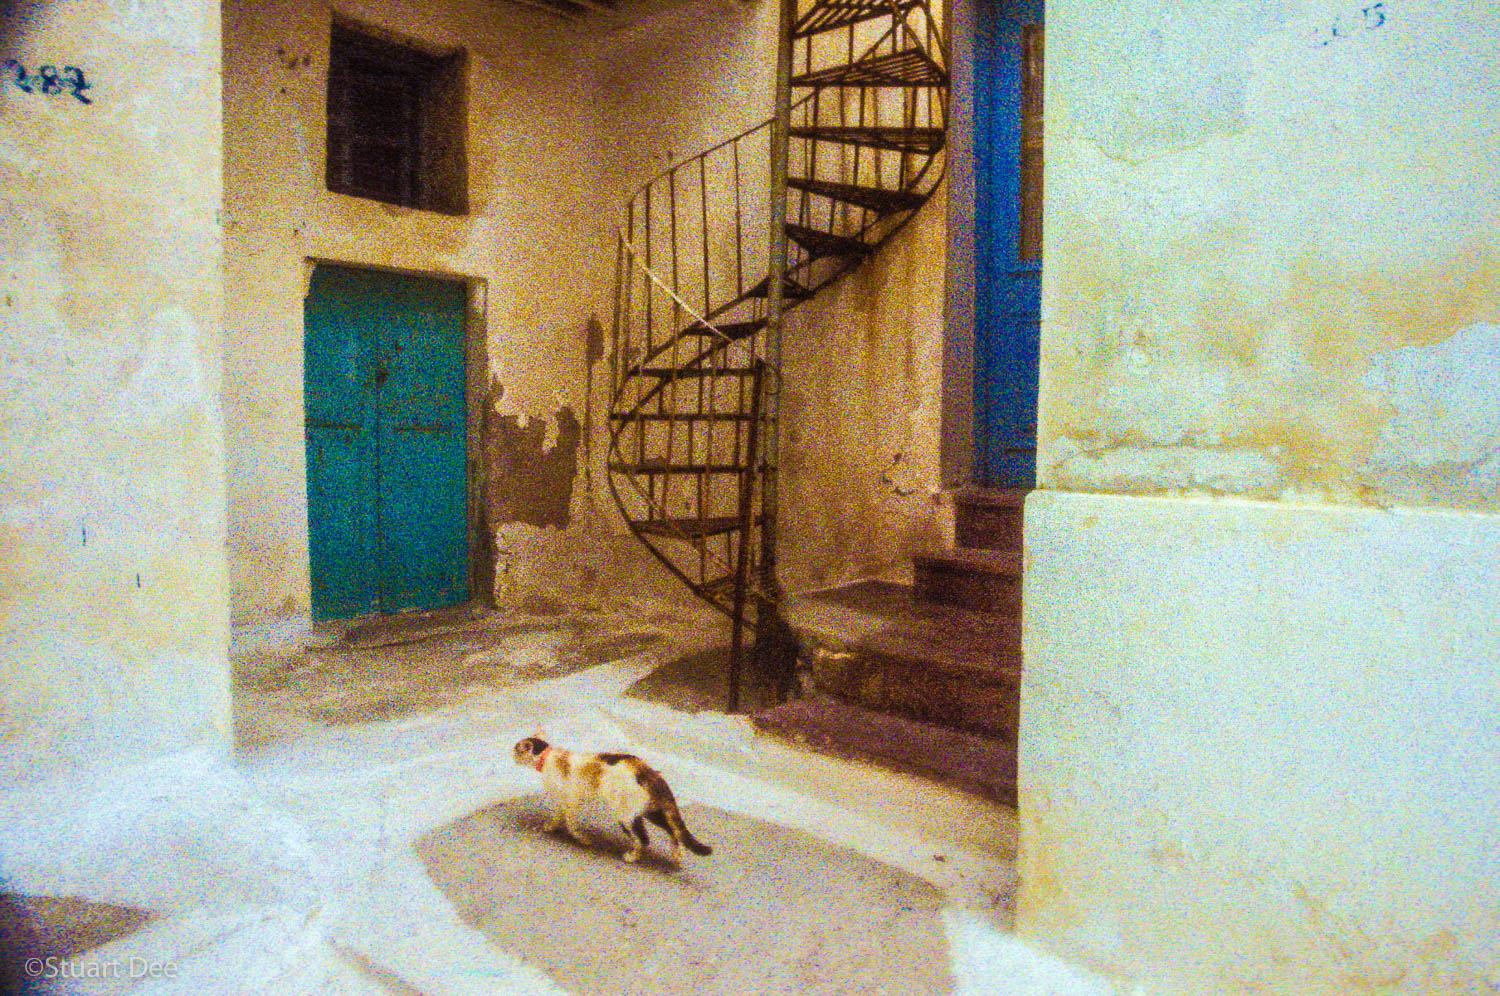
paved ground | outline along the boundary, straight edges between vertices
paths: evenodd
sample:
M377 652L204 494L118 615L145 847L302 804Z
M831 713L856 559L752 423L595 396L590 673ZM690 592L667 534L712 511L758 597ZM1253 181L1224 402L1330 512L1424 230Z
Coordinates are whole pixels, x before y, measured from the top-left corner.
M684 816L697 836L712 843L715 853L675 869L657 852L633 867L618 859L626 847L619 831L595 834L597 847L585 848L560 835L543 834L544 810L534 796L485 809L421 837L415 847L430 875L463 916L503 949L526 952L525 958L572 993L591 994L739 996L754 993L819 996L852 993L920 996L950 992L951 984L941 913L945 904L942 892L916 877L800 831L708 807L686 806Z
M238 661L239 754L188 753L101 775L72 775L0 786L0 910L0 941L53 957L51 991L94 993L610 994L1083 993L1094 989L1023 985L1028 957L1004 933L1012 906L1014 813L931 783L799 750L754 734L745 718L716 713L704 643L716 634L702 619L618 608L553 619L487 616L322 638L310 648L257 652ZM509 762L509 746L541 724L557 744L640 753L667 775L695 831L717 850L677 871L656 860L632 867L618 860L619 834L602 825L590 849L541 832L537 774Z

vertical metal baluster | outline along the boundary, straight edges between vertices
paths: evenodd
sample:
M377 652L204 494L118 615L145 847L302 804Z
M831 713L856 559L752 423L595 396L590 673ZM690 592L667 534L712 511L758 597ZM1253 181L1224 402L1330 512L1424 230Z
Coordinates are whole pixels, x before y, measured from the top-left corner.
M672 315L671 326L666 332L671 338L669 366L672 372L670 382L671 397L666 409L673 415L681 412L681 336L682 324L680 276L680 252L677 189L678 165L668 172L668 194L672 279ZM679 434L677 430L678 421L675 417L667 420L666 458L669 464L675 462L676 447ZM670 484L672 477L668 475L662 497L664 505L672 500Z
M645 267L648 274L653 270L653 202L652 194L654 183L645 189L644 212ZM648 275L642 279L645 292L645 341L640 349L642 357L652 349L654 335L653 310L654 293Z
M736 270L736 297L744 295L743 238L741 194L741 171L738 138L732 143L734 171L735 228L736 242L735 252Z
M727 712L736 712L740 705L743 656L744 617L748 590L751 542L754 529L754 498L759 436L758 425L761 415L762 374L763 364L759 360L753 365L756 372L752 380L751 415L747 468L739 475L738 528L738 548L734 563L735 576L732 619L732 639Z
M674 167L668 174L670 237L672 270L673 312L673 331L676 332L680 307L676 299L680 293L678 220L676 179L679 168Z
M708 572L707 554L709 538L706 532L704 510L705 488L704 475L699 475L697 483L697 514L698 524L696 545L698 556L698 576L700 583L708 581Z
M708 203L706 176L706 156L700 159L700 216L702 229L703 257L703 313L705 317L709 315L711 308Z

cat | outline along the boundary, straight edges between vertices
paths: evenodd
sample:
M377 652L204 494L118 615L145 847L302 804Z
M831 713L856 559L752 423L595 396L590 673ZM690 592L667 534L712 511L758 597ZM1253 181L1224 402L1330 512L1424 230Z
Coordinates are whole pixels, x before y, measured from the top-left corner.
M586 844L576 821L581 806L596 799L613 813L633 846L622 856L627 863L638 862L649 844L646 819L667 831L673 842L672 862L681 866L683 847L700 856L711 854L713 849L695 838L684 823L674 797L664 778L638 757L628 754L575 752L552 747L538 735L519 740L512 753L516 764L538 770L555 809L544 830L552 833L562 826L573 839Z

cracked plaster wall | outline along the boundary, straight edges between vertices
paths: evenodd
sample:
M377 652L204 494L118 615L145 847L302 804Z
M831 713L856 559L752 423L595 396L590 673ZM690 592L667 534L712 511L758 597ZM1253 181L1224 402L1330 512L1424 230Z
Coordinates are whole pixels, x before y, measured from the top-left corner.
M1500 442L1500 128L1500 20L1487 7L1449 2L1122 3L1109 9L1061 0L1048 4L1047 187L1039 473L1045 488L1028 499L1020 798L1023 833L1018 931L1057 952L1108 974L1123 991L1142 993L1463 994L1500 992L1500 904L1493 867L1500 749L1496 452Z
M4 54L40 77L42 65L81 69L88 104L69 91L21 90L10 67L0 97L0 208L6 236L0 252L0 423L4 428L0 505L0 730L9 763L31 772L58 761L105 763L197 738L227 738L229 725L222 421L218 397L221 321L218 7L171 0L62 4L30 0L0 9Z
M1497 21L1469 5L1388 0L1384 3L1126 4L1111 17L1069 3L1049 12L1049 35L1060 42L1048 79L1047 255L1040 438L1042 482L1061 489L1135 494L1194 493L1496 508L1500 431L1493 388L1500 366L1500 172L1484 166L1500 155L1494 89Z

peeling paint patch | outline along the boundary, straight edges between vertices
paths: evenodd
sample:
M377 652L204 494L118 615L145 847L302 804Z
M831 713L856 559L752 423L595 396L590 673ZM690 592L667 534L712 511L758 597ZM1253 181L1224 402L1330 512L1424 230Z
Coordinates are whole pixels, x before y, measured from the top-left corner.
M1106 491L1125 494L1154 494L1166 490L1197 491L1251 497L1272 497L1288 485L1281 467L1274 456L1255 450L1218 450L1181 446L1131 446L1091 452L1072 439L1056 440L1049 452L1053 466L1052 477L1058 487L1070 490Z
M553 418L535 418L522 415L502 415L497 407L504 389L496 382L486 399L481 429L482 450L481 493L486 521L493 527L511 523L523 523L538 527L568 527L574 483L579 472L578 457L582 426L570 406L562 407Z

